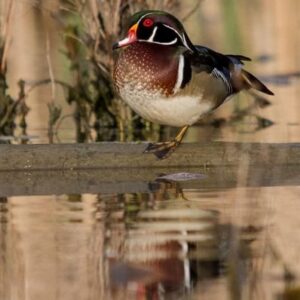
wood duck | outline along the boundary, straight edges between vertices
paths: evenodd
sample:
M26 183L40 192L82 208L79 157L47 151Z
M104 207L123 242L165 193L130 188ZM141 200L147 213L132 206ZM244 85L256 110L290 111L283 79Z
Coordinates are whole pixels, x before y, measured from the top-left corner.
M119 52L115 63L113 76L115 86L121 97L135 112L145 119L159 124L173 126L182 128L173 141L149 144L145 151L153 153L160 159L165 158L176 149L181 142L189 126L218 107L233 95L242 90L253 88L269 95L274 95L264 84L251 74L243 69L243 61L251 61L248 57L240 55L225 55L203 46L193 45L179 20L169 13L162 11L147 10L136 13L130 19L128 32L126 37L113 45L113 49L122 48Z

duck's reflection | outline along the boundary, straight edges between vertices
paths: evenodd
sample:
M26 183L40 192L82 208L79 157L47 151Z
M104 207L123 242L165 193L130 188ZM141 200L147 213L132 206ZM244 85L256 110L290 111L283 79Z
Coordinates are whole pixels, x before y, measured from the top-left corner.
M188 199L191 192L185 193L178 182L161 179L149 185L151 192L148 197L144 198L134 194L122 200L131 205L131 209L127 209L122 220L124 234L113 234L107 244L107 252L112 254L109 259L110 281L109 285L113 298L125 294L136 299L161 299L165 297L172 299L178 299L193 295L196 289L201 290L205 286L211 286L222 281L222 289L234 297L240 297L246 274L252 273L250 261L260 255L256 252L252 252L252 242L256 241L263 229L254 227L237 228L233 225L220 222L220 213L217 209L205 208L201 205L201 193L197 192L197 199ZM209 198L207 190L204 194L204 199ZM213 190L212 195L218 192ZM235 283L231 286L231 280ZM238 235L234 234L238 231ZM228 274L228 278L224 281Z
M196 282L201 278L217 277L220 269L218 219L218 212L200 209L198 205L187 201L178 183L166 180L161 180L149 185L152 192L147 200L135 210L127 213L123 218L126 225L126 233L123 237L122 247L118 242L118 249L114 249L115 242L111 240L108 247L108 253L119 253L114 257L110 258L110 272L111 286L115 292L121 288L137 295L156 300L162 294L169 294L183 295L189 292Z
M194 293L196 289L212 286L229 272L240 275L240 269L235 269L253 256L248 247L261 230L252 230L238 240L239 247L236 252L232 251L233 225L227 225L220 221L221 213L216 209L203 207L200 191L196 193L198 201L190 200L191 192L182 191L179 183L164 180L150 184L151 192L142 194L123 194L17 197L8 198L1 205L1 222L2 234L0 241L3 282L10 283L0 285L0 295L7 299L13 295L20 295L19 300L27 295L31 299L74 299L77 294L78 299L159 299L164 297L178 299ZM203 194L205 199L210 199L207 191Z

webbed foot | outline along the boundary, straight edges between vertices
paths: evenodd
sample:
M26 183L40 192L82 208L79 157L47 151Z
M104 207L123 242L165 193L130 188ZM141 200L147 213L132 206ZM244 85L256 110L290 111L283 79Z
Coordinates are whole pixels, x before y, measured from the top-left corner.
M152 153L159 159L164 159L170 156L180 144L181 143L175 140L172 140L172 141L160 143L150 143L144 151L144 153Z
M144 153L152 153L159 159L164 159L170 156L181 143L182 140L189 126L187 125L181 129L177 135L174 140L168 142L154 143L150 143L144 151Z

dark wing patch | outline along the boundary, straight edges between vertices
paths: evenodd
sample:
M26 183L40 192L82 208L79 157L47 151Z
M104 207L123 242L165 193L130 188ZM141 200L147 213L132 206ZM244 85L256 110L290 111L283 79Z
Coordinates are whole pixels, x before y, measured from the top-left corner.
M204 71L211 74L216 77L222 79L227 88L228 94L235 92L234 88L231 83L230 77L230 71L234 69L235 61L238 65L240 60L233 55L230 57L217 52L210 49L206 47L200 46L194 46L197 51L196 53L192 53L190 59L193 70L197 72L201 72Z
M221 78L224 82L228 90L229 94L235 93L245 89L253 88L261 92L271 95L274 94L265 85L250 73L242 69L243 61L250 61L251 59L245 56L239 55L224 55L206 47L200 46L195 46L196 52L190 54L190 59L191 65L194 71L198 72L205 71L212 74L214 76Z
M218 70L222 70L225 68L230 69L230 65L234 64L233 63L231 59L226 55L224 55L206 47L200 46L195 46L197 53L194 55L196 56L205 63L209 65L214 68L217 68ZM230 55L233 57L234 59L234 55Z

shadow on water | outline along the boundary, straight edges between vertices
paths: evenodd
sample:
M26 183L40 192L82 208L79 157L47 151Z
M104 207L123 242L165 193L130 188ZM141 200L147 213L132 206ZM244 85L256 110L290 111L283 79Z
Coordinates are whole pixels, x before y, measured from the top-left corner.
M227 168L179 170L175 169L119 170L101 170L53 172L12 172L0 181L2 196L0 206L1 234L0 241L1 275L0 293L2 299L33 299L196 299L201 296L207 299L268 299L265 295L283 295L297 293L298 271L282 253L273 237L272 223L276 221L275 202L285 196L294 204L299 194L300 177L295 166L278 166L267 170L251 167L247 170L248 178L243 182L236 180L239 169ZM14 188L10 183L14 178Z

